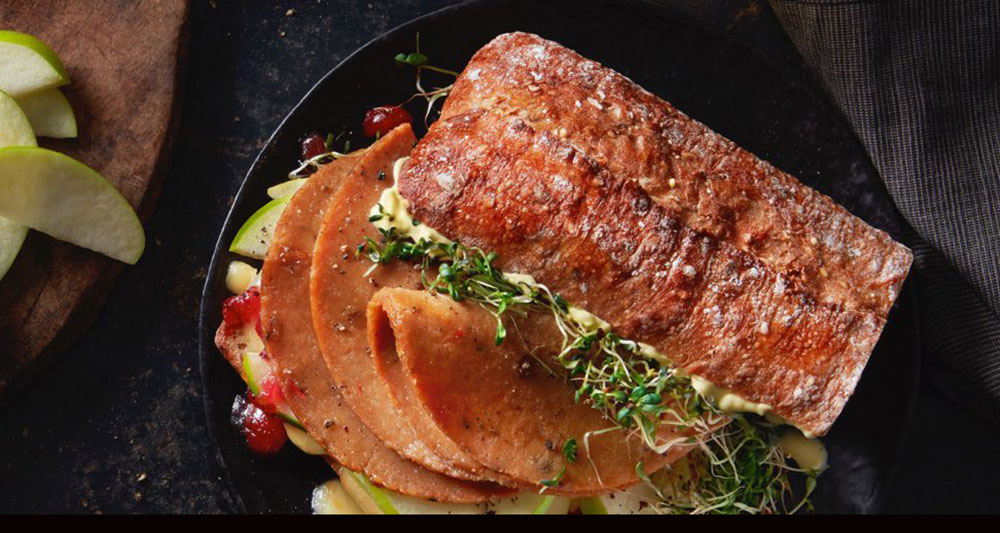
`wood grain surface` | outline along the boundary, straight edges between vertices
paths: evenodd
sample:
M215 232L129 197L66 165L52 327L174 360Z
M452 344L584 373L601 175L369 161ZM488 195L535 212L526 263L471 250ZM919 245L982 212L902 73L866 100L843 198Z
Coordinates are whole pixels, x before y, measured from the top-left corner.
M64 63L73 82L62 89L74 107L79 127L80 138L63 140L39 139L40 145L66 153L102 173L124 195L145 222L151 214L159 193L178 115L180 75L184 61L188 10L188 0L0 0L0 28L36 35L54 49ZM0 402L24 386L88 329L123 265L105 257L32 231L15 263L0 284Z

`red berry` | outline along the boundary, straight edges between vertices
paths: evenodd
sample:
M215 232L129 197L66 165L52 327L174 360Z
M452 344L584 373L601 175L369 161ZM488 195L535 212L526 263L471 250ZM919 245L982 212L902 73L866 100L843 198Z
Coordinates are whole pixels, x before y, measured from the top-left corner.
M301 159L304 161L320 155L328 151L325 143L325 139L318 133L313 133L301 139Z
M380 106L369 110L366 114L362 123L364 134L368 137L374 137L377 135L384 135L399 125L406 123L412 123L412 117L408 111L401 107L397 106Z
M247 291L240 295L231 297L224 301L223 306L223 320L229 326L241 326L245 324L255 324L258 329L258 334L260 334L260 295L258 287L250 287Z
M277 413L278 410L285 402L283 393L277 379L270 373L260 385L260 389L257 395L253 399L254 403L266 412L272 414Z
M281 418L277 415L267 413L251 401L242 396L237 396L233 405L231 417L232 423L238 427L246 439L249 448L254 452L266 455L275 454L281 450L287 440L287 435Z

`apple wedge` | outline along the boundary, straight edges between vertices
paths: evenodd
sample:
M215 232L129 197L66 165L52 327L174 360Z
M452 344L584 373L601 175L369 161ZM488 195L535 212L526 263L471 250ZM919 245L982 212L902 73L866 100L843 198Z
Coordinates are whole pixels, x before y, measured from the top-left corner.
M314 514L325 515L352 515L365 514L362 510L345 490L339 480L334 479L326 482L314 489L311 500L311 504Z
M296 178L268 188L267 194L270 198L275 199L293 195L305 183L308 178Z
M36 137L29 118L17 101L6 93L0 90L0 148L11 146L37 146Z
M145 236L141 223L132 208L111 183L94 170L67 156L50 150L34 147L8 147L0 149L0 216L57 238L100 253L129 264L135 264L144 250Z
M289 441L301 451L309 455L320 456L325 456L327 452L317 441L304 430L292 424L285 422L284 427Z
M231 244L230 251L246 257L263 260L266 255L272 239L274 229L284 209L292 196L289 195L272 200L256 211L243 225L238 231Z
M259 351L249 351L243 354L242 363L242 376L252 394L256 396L261 395L261 385L268 379L272 372L271 366L264 360ZM276 411L285 421L295 427L302 429L304 427L287 405L281 404ZM257 335L255 329L251 327L243 336L247 339L248 346L263 350L263 343Z
M69 83L69 77L62 63L56 54L42 41L32 36L17 32L0 30L0 89L17 98L46 89L62 86Z
M36 146L36 139L28 119L15 100L4 92L0 91L0 148L8 146ZM0 279L2 279L13 263L21 248L27 234L27 228L8 219L0 217Z
M27 234L28 228L0 216L0 280L4 277L16 258L22 246Z
M75 138L78 134L76 119L71 104L59 88L52 88L33 93L16 99L31 125L36 136L52 138Z

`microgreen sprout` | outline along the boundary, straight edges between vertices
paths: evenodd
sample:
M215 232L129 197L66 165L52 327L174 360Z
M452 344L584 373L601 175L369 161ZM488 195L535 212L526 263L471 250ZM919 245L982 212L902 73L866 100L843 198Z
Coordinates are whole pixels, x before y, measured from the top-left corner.
M577 441L573 438L566 440L562 448L562 453L567 462L571 464L575 464L577 460Z
M556 476L550 479L544 480L539 483L543 486L539 493L544 493L548 489L557 487L561 484L562 480L565 475L567 467L563 466Z
M420 52L420 33L416 32L415 52L407 53L398 53L395 57L395 61L400 64L408 65L417 68L419 73L421 68L456 77L460 74L453 70L438 67L430 64L427 56Z
M395 61L399 64L413 66L416 70L416 92L399 106L407 104L415 98L420 97L425 98L427 105L424 118L426 124L437 101L447 96L454 84L443 87L437 87L430 90L425 89L422 84L422 72L427 70L454 77L458 77L460 72L431 65L427 56L420 52L420 33L416 32L416 39L415 52L407 53L400 53L395 56Z
M551 315L564 340L556 359L575 388L575 401L600 410L613 425L635 433L651 449L661 454L680 446L691 450L683 462L687 474L678 476L675 464L655 475L673 477L666 488L644 472L641 463L636 466L638 478L656 490L658 511L674 513L774 513L789 510L786 505L794 497L788 473L800 471L787 464L772 424L739 414L725 414L692 386L690 377L662 360L646 357L640 344L600 327L588 326L572 318L570 303L541 283L527 283L507 275L495 265L497 254L455 242L441 243L400 235L393 226L379 229L380 241L369 238L356 250L373 262L372 269L395 260L419 263L424 288L459 301L478 303L496 318L495 344L501 345L508 334L503 317L510 314L522 318L537 312ZM577 461L577 440L565 441L561 452L569 465ZM807 475L805 496L790 512L809 506L807 498L815 484L815 473L802 472ZM542 482L542 491L560 485L566 467L554 478ZM369 221L391 216L379 207ZM584 445L589 459L589 448L585 434Z

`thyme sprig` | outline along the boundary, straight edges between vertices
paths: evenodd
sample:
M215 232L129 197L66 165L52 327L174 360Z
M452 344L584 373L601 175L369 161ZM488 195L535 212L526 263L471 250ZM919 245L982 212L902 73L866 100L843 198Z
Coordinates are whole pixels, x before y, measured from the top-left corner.
M619 336L609 329L573 319L573 307L562 297L541 284L527 282L506 274L495 265L497 254L455 242L441 243L422 239L415 241L392 228L379 228L380 241L369 238L357 250L373 263L372 268L397 260L419 263L424 287L431 292L447 295L454 300L478 303L496 318L495 344L500 345L508 335L503 316L512 313L521 317L534 313L550 313L564 340L556 359L576 388L575 399L601 411L615 427L634 432L652 449L662 454L679 445L693 448L683 464L688 474L678 477L672 468L655 475L672 476L667 490L643 472L641 463L637 465L637 475L657 494L656 509L669 513L771 513L789 510L786 504L792 499L791 472L802 472L789 465L777 444L778 438L773 425L738 414L725 414L692 386L690 378L664 361L644 356L642 345ZM577 441L572 439L563 444L563 454L568 464L577 461ZM806 473L806 494L791 512L809 504L807 498L815 484L815 474ZM543 483L543 490L558 486L566 469ZM368 219L373 222L389 215L380 209ZM584 435L583 444L586 450L590 435Z

